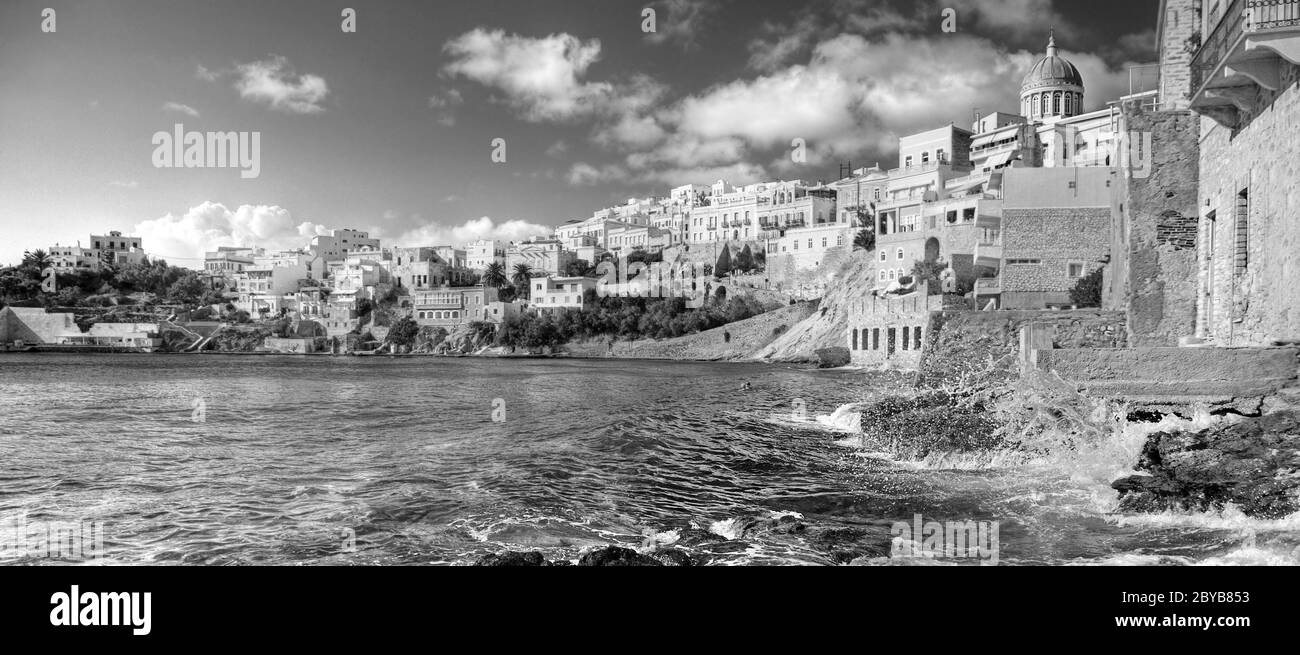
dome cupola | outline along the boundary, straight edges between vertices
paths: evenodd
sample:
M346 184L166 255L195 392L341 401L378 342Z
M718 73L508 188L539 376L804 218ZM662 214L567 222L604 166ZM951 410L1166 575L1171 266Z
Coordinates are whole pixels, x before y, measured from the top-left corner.
M1053 31L1050 36L1045 56L1038 60L1023 79L1021 90L1021 108L1023 116L1033 119L1068 118L1082 113L1084 90L1082 76L1072 63L1058 54Z

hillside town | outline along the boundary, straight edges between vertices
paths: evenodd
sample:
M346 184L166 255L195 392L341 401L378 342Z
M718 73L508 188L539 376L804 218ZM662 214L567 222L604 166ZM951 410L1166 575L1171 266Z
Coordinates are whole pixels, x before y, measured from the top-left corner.
M1007 108L898 138L898 159L887 166L843 167L838 181L784 180L738 185L723 180L679 185L663 197L635 198L556 225L551 234L524 241L483 240L453 244L388 244L360 229L336 229L292 250L223 246L207 253L200 272L203 302L163 306L166 320L77 321L76 310L7 294L9 306L0 311L0 343L7 349L55 346L202 351L222 328L277 323L252 349L295 353L369 351L396 344L384 337L396 324L489 334L520 317L560 317L591 310L604 294L600 264L663 263L700 266L708 280L704 294L711 304L742 296L760 298L765 309L841 296L851 309L830 346L848 351L847 363L868 367L915 369L929 345L933 312L1023 313L1090 308L1124 313L1123 345L1265 346L1291 337L1284 309L1296 292L1278 258L1257 255L1290 242L1281 187L1268 180L1293 160L1294 139L1282 135L1294 118L1295 20L1268 12L1294 10L1294 4L1239 0L1204 11L1199 0L1167 0L1159 24L1159 65L1133 71L1130 95L1091 103L1080 70L1058 51L1058 34L1048 35L1045 50L1023 77L1019 98L1005 98ZM140 239L114 231L72 245L50 244L34 267L48 295L80 272L141 265L149 248ZM871 283L843 290L843 270L866 266ZM168 329L188 335L178 346L162 338Z

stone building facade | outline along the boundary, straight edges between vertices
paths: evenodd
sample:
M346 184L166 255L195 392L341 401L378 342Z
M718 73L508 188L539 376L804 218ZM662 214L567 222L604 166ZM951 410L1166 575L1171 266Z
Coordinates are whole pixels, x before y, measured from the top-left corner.
M1072 307L1070 292L1080 280L1109 261L1111 246L1111 189L1116 174L1114 169L1098 167L1011 169L1006 172L1002 218L1003 264L1001 272L1002 309L1034 309Z
M849 349L851 363L856 366L898 370L915 370L920 364L931 312L944 310L944 295L929 296L926 284L921 284L915 293L899 297L879 297L873 294L852 304L846 345Z
M1192 110L1200 114L1198 288L1197 335L1218 346L1267 346L1276 342L1300 339L1300 264L1294 256L1300 246L1300 141L1295 128L1300 118L1300 0L1228 0L1203 4L1200 43L1189 63ZM1166 21L1180 4L1170 1L1161 10Z
M1181 339L1196 333L1198 213L1199 117L1185 110L1147 110L1148 104L1139 99L1123 103L1123 133L1130 135L1150 134L1152 145L1147 177L1136 177L1132 166L1120 170L1121 181L1114 202L1115 223L1105 302L1106 307L1128 311L1130 346L1178 346Z

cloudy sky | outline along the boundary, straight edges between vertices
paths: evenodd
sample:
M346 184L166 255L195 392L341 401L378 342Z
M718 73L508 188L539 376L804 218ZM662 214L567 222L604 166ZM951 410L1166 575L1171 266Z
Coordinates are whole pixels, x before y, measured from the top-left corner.
M1055 27L1059 47L1084 73L1090 109L1128 92L1128 66L1152 62L1158 0L492 0L431 2L286 0L263 2L2 0L0 21L0 264L16 261L25 249L72 243L113 228L144 237L146 250L181 265L199 266L202 250L220 245L299 246L322 230L351 226L403 245L457 243L485 236L519 239L599 208L687 183L835 179L839 163L894 165L897 136L953 122L968 126L975 111L1017 110L1019 82ZM245 180L235 168L155 168L153 135L178 123L187 131L260 132L260 176ZM787 153L795 137L807 142L808 162L794 165ZM957 33L940 31L945 7L957 11ZM345 6L356 9L356 34L340 30ZM56 33L41 32L43 8L56 10ZM645 7L656 9L656 33L642 33ZM505 139L505 163L492 162L493 139Z

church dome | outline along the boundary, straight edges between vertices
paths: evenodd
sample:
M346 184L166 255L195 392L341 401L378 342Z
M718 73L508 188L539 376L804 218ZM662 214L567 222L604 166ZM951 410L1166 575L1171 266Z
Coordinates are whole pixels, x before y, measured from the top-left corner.
M1070 117L1082 114L1084 82L1077 68L1069 61L1059 55L1053 34L1049 39L1045 57L1038 60L1023 79L1021 89L1022 111L1025 116L1035 118Z

